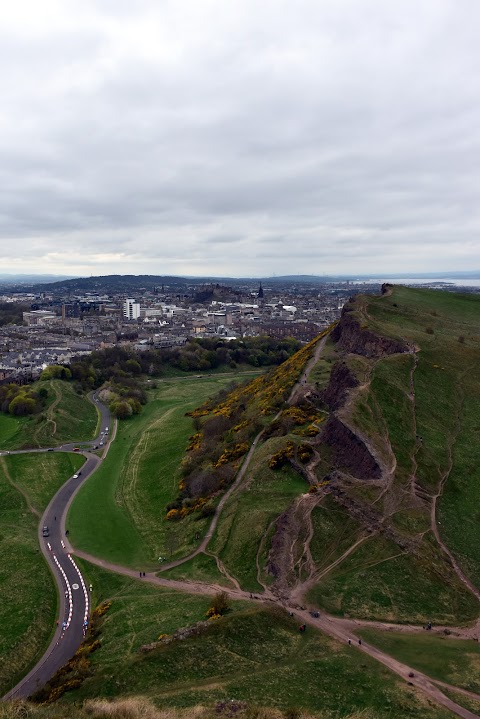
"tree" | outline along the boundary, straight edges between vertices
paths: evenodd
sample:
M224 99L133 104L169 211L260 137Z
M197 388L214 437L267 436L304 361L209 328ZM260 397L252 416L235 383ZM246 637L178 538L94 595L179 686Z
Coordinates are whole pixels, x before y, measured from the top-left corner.
M110 406L110 410L115 417L119 419L125 419L132 415L132 409L128 401L121 400L119 401L112 402Z
M34 413L36 408L36 404L34 399L27 396L23 394L19 394L10 402L9 409L10 414L17 416L26 416Z

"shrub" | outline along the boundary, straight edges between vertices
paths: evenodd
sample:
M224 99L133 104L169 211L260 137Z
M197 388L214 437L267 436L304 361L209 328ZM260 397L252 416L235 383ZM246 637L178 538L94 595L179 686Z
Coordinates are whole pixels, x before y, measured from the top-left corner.
M230 603L229 598L227 592L223 591L217 593L214 597L213 601L210 607L207 611L206 615L207 617L222 616L229 611L230 607Z

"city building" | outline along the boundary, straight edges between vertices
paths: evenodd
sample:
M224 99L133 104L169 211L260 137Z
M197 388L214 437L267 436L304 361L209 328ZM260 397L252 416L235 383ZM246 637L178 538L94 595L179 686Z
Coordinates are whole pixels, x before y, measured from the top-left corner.
M123 313L124 317L128 320L137 320L140 316L140 304L133 299L129 298L124 301L123 309Z

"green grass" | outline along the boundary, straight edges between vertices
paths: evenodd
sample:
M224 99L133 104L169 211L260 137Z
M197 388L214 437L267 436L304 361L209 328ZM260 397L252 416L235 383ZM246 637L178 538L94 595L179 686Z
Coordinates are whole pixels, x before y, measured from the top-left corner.
M459 705L467 709L476 715L480 716L480 700L476 700L463 694L460 692L448 690L442 687L443 693Z
M0 624L2 628L0 635L0 696L12 688L40 657L49 640L54 623L57 601L55 586L47 565L38 547L37 533L38 517L29 511L26 500L7 478L5 457L1 459L0 465Z
M232 583L219 570L214 557L201 553L190 560L178 566L157 574L163 578L189 581L202 582L206 584L214 583L227 587L232 587Z
M56 452L54 453L37 453L12 455L3 458L11 479L21 490L27 494L31 504L39 513L43 513L50 500L63 483L69 479L84 464L85 460L83 456L68 452Z
M353 519L343 507L335 502L331 496L327 495L319 506L314 508L311 515L314 532L310 545L311 554L317 569L326 569L352 545L362 533L362 526Z
M363 629L357 632L366 641L402 662L415 668L433 678L476 693L480 693L480 648L479 643L471 640L460 640L445 636L434 635L429 632L418 634L380 631L371 629Z
M478 412L480 393L480 387L474 387L472 382L462 409L462 431L457 441L454 452L454 466L445 487L443 495L439 503L440 534L450 549L458 558L461 564L476 586L480 586L480 543L479 539L480 521L480 483L479 478L480 456L480 420Z
M185 412L191 410L232 381L232 376L198 380L186 379L158 383L158 388L150 393L149 401L141 414L119 424L117 436L100 468L83 486L73 504L68 519L71 540L76 547L108 560L133 567L158 568L158 557L186 554L197 546L196 532L203 534L207 525L207 520L196 521L192 519L175 524L165 521L166 507L178 494L179 466L188 444L188 437L194 432L191 418L185 416Z
M425 703L382 666L353 648L345 647L309 628L304 636L298 633L298 623L281 610L273 610L241 602L232 603L232 611L224 618L211 623L205 633L166 645L146 654L138 653L139 647L156 640L160 632L169 634L179 627L189 626L202 619L209 604L208 598L172 592L112 574L82 562L82 566L93 585L96 600L111 599L112 605L106 616L102 634L102 646L92 655L93 673L80 688L65 695L64 702L77 702L90 697L116 697L140 695L149 697L159 706L186 707L201 703L209 705L232 697L252 704L282 708L294 707L313 711L321 709L337 712L338 716L368 708L380 717L448 717L448 713Z
M0 413L0 438L1 450L9 450L19 448L22 444L22 439L28 431L33 431L33 418L16 417Z
M32 388L37 389L48 389L47 405L41 413L27 418L19 418L4 414L0 414L0 448L9 450L30 447L40 447L57 446L66 442L91 440L95 435L98 422L98 415L95 406L84 396L77 395L72 384L58 380L52 380L33 383Z
M382 614L405 621L410 611L418 618L438 613L453 622L471 616L471 604L458 578L453 575L447 559L430 537L430 505L420 492L437 495L446 479L443 496L439 502L440 533L473 581L480 582L480 545L478 501L480 497L480 423L478 419L478 403L480 399L480 296L395 287L391 296L357 298L355 312L362 326L383 336L401 339L416 351L411 353L367 360L361 357L363 380L369 375L362 366L369 362L371 383L357 393L348 418L352 425L358 427L387 467L395 466L394 479L375 508L388 516L384 525L393 529L398 539L415 537L417 557L397 559L385 566L375 580L392 593L392 601L372 597L372 605L364 590L360 589L355 600L347 589L348 577L337 578L335 586L342 586L341 597L335 597L337 611L360 611L364 614ZM347 490L351 496L368 502L368 496L356 485ZM341 572L356 571L353 558L348 558ZM435 586L439 588L439 602L434 606ZM361 547L356 556L361 558L369 549ZM351 578L351 585L358 590L358 581ZM414 572L415 565L423 567L421 572ZM442 588L442 576L448 577Z
M290 467L286 466L280 470L274 471L268 468L267 463L272 454L285 442L284 438L276 438L267 441L257 449L244 479L244 486L232 495L224 507L209 549L219 556L231 575L238 580L243 589L254 592L262 589L257 580L256 558L264 534L272 523L292 502L299 495L308 489L307 483Z
M309 595L310 600L334 614L390 621L423 623L431 619L438 622L449 623L473 620L478 614L478 603L471 593L467 591L448 567L437 560L430 544L426 542L422 552L417 556L402 553L396 544L380 537L371 537L358 547L328 574L318 582Z

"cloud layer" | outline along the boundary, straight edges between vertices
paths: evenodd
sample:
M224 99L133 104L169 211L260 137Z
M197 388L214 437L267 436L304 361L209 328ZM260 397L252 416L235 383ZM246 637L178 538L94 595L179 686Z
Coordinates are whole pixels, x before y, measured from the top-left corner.
M158 0L25 1L1 10L0 47L2 111L0 115L0 271L78 274L139 273L205 275L252 275L337 272L353 273L480 269L479 151L480 139L480 6L473 0L430 0L387 3L382 0L261 0Z

